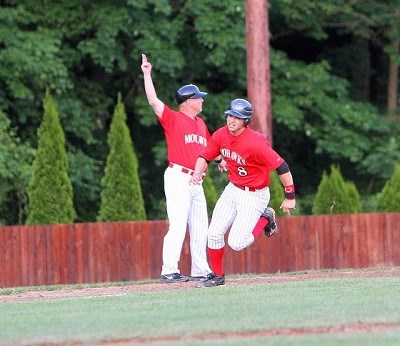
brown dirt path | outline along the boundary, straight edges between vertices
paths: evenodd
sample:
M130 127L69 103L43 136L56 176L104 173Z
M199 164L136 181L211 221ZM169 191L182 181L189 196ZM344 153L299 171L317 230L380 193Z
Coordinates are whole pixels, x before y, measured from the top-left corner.
M0 303L11 302L24 302L38 300L63 299L77 297L90 297L120 295L131 294L137 292L141 293L174 290L191 289L195 289L195 282L190 282L174 284L168 284L155 282L149 283L134 283L121 286L113 286L111 282L109 286L96 287L78 288L74 289L69 287L50 291L36 290L20 293L2 294L0 289ZM248 285L268 283L273 284L288 282L314 280L332 278L339 278L372 277L400 277L400 267L393 267L391 268L378 268L356 269L337 270L313 271L290 273L284 273L235 278L227 276L226 286Z

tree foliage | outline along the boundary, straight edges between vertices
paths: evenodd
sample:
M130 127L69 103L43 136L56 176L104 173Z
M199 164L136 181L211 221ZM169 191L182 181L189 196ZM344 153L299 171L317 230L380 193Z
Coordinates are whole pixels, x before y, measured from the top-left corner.
M67 173L68 162L65 147L65 139L64 134L57 110L57 106L50 92L46 91L43 103L44 109L44 113L43 120L38 130L38 146L33 165L33 174L29 186L28 194L29 198L27 224L47 224L70 223L74 221L76 214L73 203L73 193L72 186Z
M26 198L26 189L30 179L31 173L31 165L34 155L34 149L27 143L22 143L15 130L11 126L10 119L0 110L0 224L4 224L23 223L24 217ZM13 214L9 208L18 208Z
M126 124L126 117L125 107L121 100L121 95L119 94L109 132L108 138L109 152L106 164L104 176L102 180L101 205L99 212L98 221L122 221L145 220L146 217L143 198L138 173L138 164L129 130Z
M209 93L203 105L203 116L212 132L224 123L223 112L233 98L247 97L245 1L180 0L68 1L4 0L0 6L0 108L8 117L19 141L28 147L37 147L37 128L41 122L42 112L41 98L48 87L56 99L66 137L69 165L68 171L73 187L77 218L80 222L96 220L101 200L101 180L107 160L107 135L113 112L115 95L121 90L129 117L126 122L135 141L135 151L140 165L138 170L148 218L160 217L163 207L159 202L164 198L161 176L167 164L164 135L144 95L140 58L141 53L146 53L153 66L153 74L159 98L174 108L174 93L182 84L194 83ZM382 116L386 92L388 57L395 61L397 56L388 43L400 36L394 14L399 5L395 0L377 2L340 0L320 1L269 0L271 51L272 106L274 145L285 158L295 174L299 195L313 195L323 171L335 163L344 168L347 176L361 186L369 186L362 192L369 195L380 191L395 163L400 160L399 121ZM7 224L18 221L17 209L6 203ZM365 99L360 99L361 91L356 79L361 77L369 82ZM362 38L368 43L362 48L355 50L353 38ZM216 189L221 186L220 177L214 176ZM8 191L15 196L17 188ZM389 170L381 170L383 164Z

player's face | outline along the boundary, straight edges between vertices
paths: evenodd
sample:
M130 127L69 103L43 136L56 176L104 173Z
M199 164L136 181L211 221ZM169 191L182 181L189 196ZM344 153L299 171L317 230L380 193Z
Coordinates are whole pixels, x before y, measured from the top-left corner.
M229 115L227 115L226 118L227 126L232 135L238 135L244 131L245 127L244 122L246 121L245 120Z

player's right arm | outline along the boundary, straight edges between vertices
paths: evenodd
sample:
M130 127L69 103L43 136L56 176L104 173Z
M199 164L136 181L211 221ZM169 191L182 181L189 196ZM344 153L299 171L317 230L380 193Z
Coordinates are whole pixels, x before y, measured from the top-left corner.
M142 54L142 63L141 68L143 72L144 78L144 84L146 96L148 101L150 105L153 109L157 117L161 119L164 108L164 104L157 96L154 85L152 80L151 73L152 66L147 60L146 54Z

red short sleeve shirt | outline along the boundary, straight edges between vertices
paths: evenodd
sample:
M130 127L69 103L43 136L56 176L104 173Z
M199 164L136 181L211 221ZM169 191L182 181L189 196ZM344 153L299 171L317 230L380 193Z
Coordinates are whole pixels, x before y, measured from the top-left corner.
M181 165L190 169L194 169L195 163L200 153L207 145L210 135L203 119L197 116L193 119L181 112L172 110L165 104L160 123L164 129L167 145L167 149L168 161Z
M228 171L229 169L228 177L229 181L237 185L246 186L253 188L260 189L270 185L270 171L274 170L280 166L285 161L272 148L267 139L261 134L247 127L239 136L233 136L229 131L226 125L216 131L212 136L207 147L202 151L201 156L209 161L213 159L220 154L222 154L227 163Z

